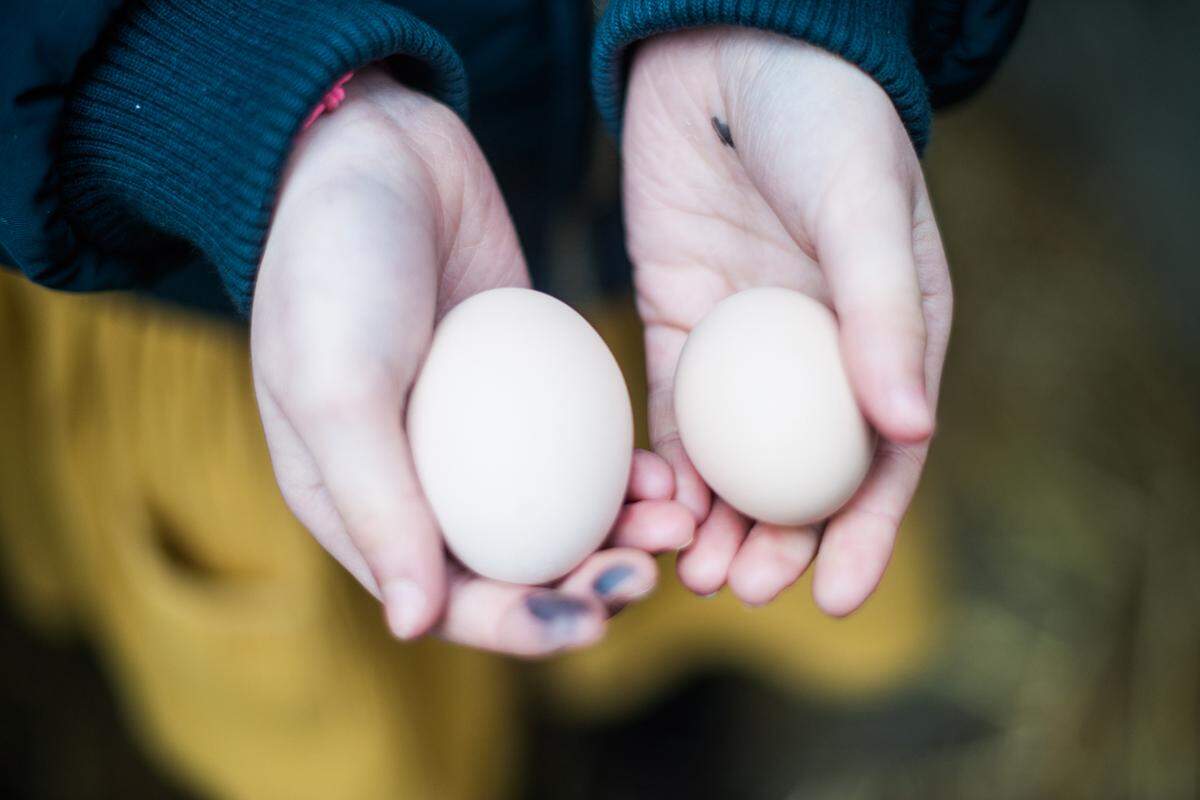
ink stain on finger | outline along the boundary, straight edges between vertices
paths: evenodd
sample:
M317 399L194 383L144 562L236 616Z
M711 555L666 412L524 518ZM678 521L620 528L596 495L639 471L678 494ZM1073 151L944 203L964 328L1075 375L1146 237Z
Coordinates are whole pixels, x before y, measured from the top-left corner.
M590 611L588 604L577 598L551 591L529 595L525 601L526 607L532 616L540 622L547 637L550 641L558 643L569 643L576 638L579 623Z
M736 149L729 126L723 121L716 116L712 116L711 121L713 128L721 142L732 149Z
M526 605L531 614L541 622L550 623L565 619L570 619L587 614L589 610L588 605L582 600L555 592L549 591L531 595L526 598Z
M593 582L593 589L598 595L605 597L610 595L635 574L635 570L632 566L621 564L609 568L600 574Z

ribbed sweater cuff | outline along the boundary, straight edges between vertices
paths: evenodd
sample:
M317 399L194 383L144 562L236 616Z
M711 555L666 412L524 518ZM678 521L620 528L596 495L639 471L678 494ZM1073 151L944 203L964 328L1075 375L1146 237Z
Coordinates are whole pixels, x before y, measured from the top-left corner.
M631 46L643 39L663 33L704 26L729 25L759 28L801 39L835 53L870 74L889 94L919 153L928 140L931 114L926 88L910 46L909 35L912 0L610 0L596 30L592 58L593 87L600 114L614 134L619 133L623 104L627 62Z
M248 310L281 174L293 140L306 117L341 75L377 60L404 55L422 63L429 78L429 90L461 114L466 112L466 75L460 58L442 36L408 12L381 0L144 0L134 3L112 27L74 95L67 113L60 162L66 207L84 234L106 249L135 252L153 239L176 239L197 250L215 266L230 297L243 313Z

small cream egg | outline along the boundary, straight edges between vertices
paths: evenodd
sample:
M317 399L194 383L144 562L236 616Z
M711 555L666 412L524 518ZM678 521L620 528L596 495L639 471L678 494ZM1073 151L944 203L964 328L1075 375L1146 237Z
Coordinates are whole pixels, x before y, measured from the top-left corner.
M594 329L573 309L549 295L521 288L501 288L474 295L451 310L437 327L431 347L408 401L407 430L419 479L450 550L470 569L489 578L524 584L542 583L565 575L603 542L620 511L632 462L633 424L628 390L614 356Z
M685 450L702 477L720 498L751 518L781 525L804 525L824 519L844 504L863 481L873 457L874 435L857 404L841 359L836 318L826 306L799 292L781 288L759 288L743 291L720 302L690 333L679 360L675 377L674 404L679 433Z

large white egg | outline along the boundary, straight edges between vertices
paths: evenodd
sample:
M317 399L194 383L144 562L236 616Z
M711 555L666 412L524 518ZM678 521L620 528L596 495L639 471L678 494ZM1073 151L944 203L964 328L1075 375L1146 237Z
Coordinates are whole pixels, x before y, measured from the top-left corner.
M796 291L779 288L757 288L738 293L720 302L690 333L678 363L675 379L674 402L679 432L685 450L702 477L721 498L751 518L781 525L801 525L823 520L844 504L864 479L872 459L875 437L857 404L841 360L836 319L826 306Z
M409 400L407 430L419 479L450 550L470 569L488 578L533 585L562 577L602 543L621 509L632 461L633 425L628 390L614 357L596 331L571 307L545 294L520 288L502 288L476 294L451 310L441 322Z

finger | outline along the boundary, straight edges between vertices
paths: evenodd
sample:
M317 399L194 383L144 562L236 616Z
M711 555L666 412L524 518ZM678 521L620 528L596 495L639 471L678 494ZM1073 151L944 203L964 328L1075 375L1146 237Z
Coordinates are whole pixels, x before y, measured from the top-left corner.
M696 522L702 522L708 515L711 503L711 492L686 454L679 436L674 410L674 372L687 335L683 330L660 325L652 325L647 328L645 335L647 360L648 396L648 427L654 450L673 468L675 484L675 499L691 512Z
M816 242L820 264L829 284L841 331L841 342L848 375L866 415L884 437L895 441L914 442L927 438L932 433L933 419L926 393L925 364L926 335L921 295L913 253L913 210L910 187L894 169L868 170L860 179L849 178L830 194L819 218Z
M751 529L729 568L728 584L735 595L749 605L764 605L794 583L807 569L817 551L819 535L815 526L788 527L758 522Z
M927 445L903 445L882 441L868 478L853 499L827 523L814 566L813 595L818 606L832 616L844 616L856 610L878 586L892 554L899 526L911 500L924 465Z
M932 409L936 411L942 373L951 331L953 312L953 293L950 273L944 248L923 177L919 182L915 206L912 237L914 256L921 293L926 332L925 372L926 378L926 393Z
M691 546L678 557L676 569L682 583L697 594L708 595L718 591L725 583L732 563L751 525L750 520L718 498L713 505L711 513L697 530L695 539Z
M688 545L695 533L695 522L691 512L675 501L646 500L629 504L623 507L614 526L611 541L617 547L630 547L649 552L663 552L677 550Z
M418 483L401 421L403 410L393 388L362 381L334 381L338 391L333 399L302 411L293 423L308 444L348 534L368 566L379 589L389 627L398 638L410 639L425 633L436 620L445 602L446 582L443 546L439 530Z
M856 496L825 529L814 569L814 596L819 606L832 615L842 616L858 608L876 588L891 557L900 524L915 491L927 456L928 444L908 445L882 442L871 472ZM923 181L919 183L912 232L914 257L921 290L927 337L924 357L927 395L932 411L936 410L941 375L950 333L953 299L946 256Z
M657 565L653 557L640 550L629 548L614 548L595 553L561 583L558 590L573 595L584 595L593 597L612 610L616 610L633 601L644 598L651 593L657 584L658 572Z
M425 633L440 613L445 600L445 566L441 540L417 483L402 426L403 397L432 331L438 253L429 235L432 210L405 202L410 188L403 181L387 190L372 191L354 181L312 183L293 179L281 201L256 291L251 337L256 372L263 372L272 397L312 460L318 478L312 485L323 486L360 561L346 555L343 535L333 533L329 519L315 521L323 543L382 599L390 628L402 639ZM333 280L327 267L336 262L355 270L355 280ZM360 575L365 562L370 578Z
M273 470L285 502L299 522L309 531L322 547L350 573L366 590L379 599L380 591L366 561L351 539L331 498L315 461L269 392L256 379L255 389Z
M640 449L635 449L627 493L627 500L668 500L672 498L675 488L674 472L664 458L652 452Z
M445 616L436 630L441 638L469 647L524 657L537 657L593 644L603 636L607 613L603 605L594 598L557 591L503 583L464 574L455 576L450 587Z

